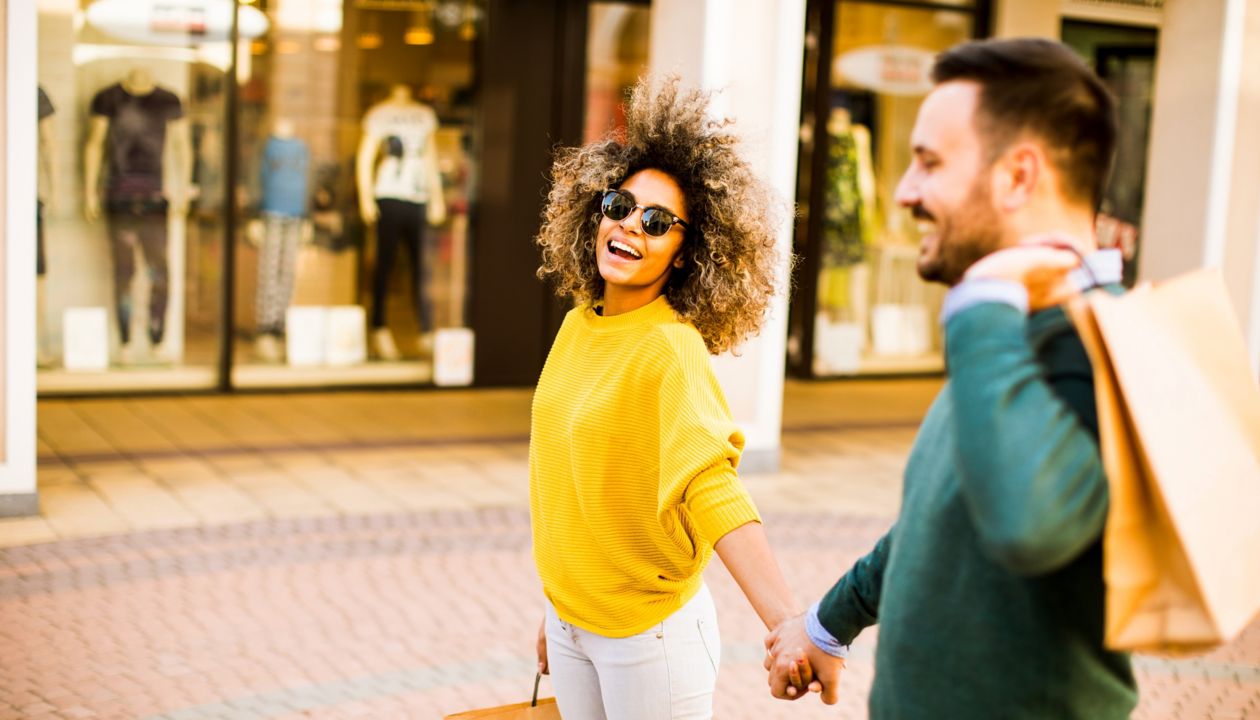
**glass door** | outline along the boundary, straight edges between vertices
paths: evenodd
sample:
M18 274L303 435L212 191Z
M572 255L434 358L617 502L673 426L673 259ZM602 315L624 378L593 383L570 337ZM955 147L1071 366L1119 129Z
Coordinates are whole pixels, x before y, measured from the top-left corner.
M919 238L913 219L894 202L895 188L910 159L909 137L921 102L931 88L929 73L936 53L976 36L986 9L970 2L942 4L855 2L844 0L814 10L807 47L806 110L803 116L798 202L803 218L797 233L797 253L802 257L789 331L789 366L795 374L816 377L940 372L944 367L937 319L944 290L921 281L916 272Z

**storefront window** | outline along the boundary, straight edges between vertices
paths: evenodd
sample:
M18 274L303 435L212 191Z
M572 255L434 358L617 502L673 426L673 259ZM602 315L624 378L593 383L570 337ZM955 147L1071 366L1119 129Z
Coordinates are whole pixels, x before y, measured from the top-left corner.
M476 95L474 49L483 30L484 8L475 0L159 0L38 0L40 114L39 391L92 392L211 387L224 385L223 338L232 337L230 384L239 386L429 382L436 345L458 350L467 320L471 209L476 199L473 121ZM230 260L234 278L233 317L224 317L224 278ZM232 44L233 10L238 42Z
M1135 282L1146 176L1146 163L1150 129L1158 32L1154 29L1075 21L1064 21L1061 38L1091 65L1116 96L1119 119L1119 133L1114 167L1104 197L1098 224L1099 245L1120 249L1124 258L1124 281L1130 286Z
M223 148L225 74L231 58L229 15L132 0L102 0L81 6L73 0L39 0L39 126L38 349L40 390L95 390L213 386L218 325L213 319L221 297L213 259L222 249L221 195L203 158Z
M475 88L474 47L481 30L482 7L467 0L438 2L379 0L272 0L264 5L270 31L248 43L248 64L241 69L240 191L244 226L237 247L235 386L430 381L438 331L467 326L470 208L475 197L473 139Z
M973 36L975 19L972 12L841 1L835 5L827 71L830 81L816 91L823 93L823 101L814 106L826 115L806 123L813 154L802 159L818 184L812 195L818 217L812 219L805 253L812 253L814 316L794 323L790 349L801 354L804 333L812 333L809 373L819 376L939 371L942 367L940 335L936 321L944 291L921 280L915 272L920 240L913 219L893 201L896 185L911 159L909 138L919 106L931 87L929 73L935 54Z

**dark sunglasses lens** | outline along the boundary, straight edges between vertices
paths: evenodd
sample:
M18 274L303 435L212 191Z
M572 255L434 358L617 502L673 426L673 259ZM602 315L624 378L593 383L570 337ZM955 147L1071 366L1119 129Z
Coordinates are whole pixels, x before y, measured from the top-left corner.
M649 208L643 213L642 220L642 226L645 232L649 235L658 237L664 235L669 231L673 224L672 218L668 216L665 212L653 208Z
M619 221L627 217L634 210L634 203L624 195L615 191L608 191L603 198L601 208L603 214L610 219L615 221Z

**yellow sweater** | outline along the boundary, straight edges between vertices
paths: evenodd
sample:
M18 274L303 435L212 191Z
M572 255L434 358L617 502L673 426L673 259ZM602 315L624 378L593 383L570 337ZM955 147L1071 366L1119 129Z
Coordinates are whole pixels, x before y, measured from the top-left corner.
M745 439L733 422L701 336L693 326L681 323L663 296L641 309L604 318L585 305L568 312L546 361L533 402L530 454L531 513L535 560L545 593L563 620L606 637L624 637L644 631L682 607L700 587L701 573L711 556L713 544L731 530L760 517L735 473Z

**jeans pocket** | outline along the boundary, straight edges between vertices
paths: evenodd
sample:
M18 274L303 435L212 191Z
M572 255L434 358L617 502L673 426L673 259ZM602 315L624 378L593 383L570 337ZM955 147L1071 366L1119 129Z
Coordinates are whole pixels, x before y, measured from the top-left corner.
M696 625L700 640L715 675L716 676L720 659L720 635L713 623L698 618Z

